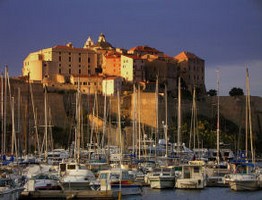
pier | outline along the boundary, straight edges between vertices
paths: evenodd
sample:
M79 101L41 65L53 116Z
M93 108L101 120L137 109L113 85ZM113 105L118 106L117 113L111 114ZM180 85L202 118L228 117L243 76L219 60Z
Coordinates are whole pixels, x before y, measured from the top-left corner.
M116 199L114 196L112 191L95 191L89 190L91 191L71 190L67 191L55 190L38 190L40 191L22 192L19 198L19 200L30 199L39 199L37 200L46 199L82 199L101 200L111 200Z

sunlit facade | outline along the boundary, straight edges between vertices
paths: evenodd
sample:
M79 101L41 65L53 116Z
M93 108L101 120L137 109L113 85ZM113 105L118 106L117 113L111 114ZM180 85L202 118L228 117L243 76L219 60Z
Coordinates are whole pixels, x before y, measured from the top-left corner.
M23 76L27 76L29 72L31 81L41 82L45 79L48 79L49 81L65 83L68 82L71 75L95 75L97 66L97 53L91 50L83 48L74 48L72 44L70 43L65 46L56 46L51 48L43 49L39 51L31 53L26 57L23 63L22 74Z
M107 77L103 79L102 84L102 91L104 95L116 95L117 93L117 91L121 91L122 82L122 78L120 77L115 77L111 76L113 77Z
M205 61L194 54L189 52L183 51L174 58L178 61L180 70L180 74L187 86L189 91L192 93L194 86L198 89L201 94L202 94L206 92L205 85Z
M140 82L144 80L144 72L145 60L137 56L133 55L121 55L121 75L127 82L131 82L136 83Z
M104 75L115 76L121 76L121 54L119 53L115 53L113 54L107 54L103 56L102 72Z

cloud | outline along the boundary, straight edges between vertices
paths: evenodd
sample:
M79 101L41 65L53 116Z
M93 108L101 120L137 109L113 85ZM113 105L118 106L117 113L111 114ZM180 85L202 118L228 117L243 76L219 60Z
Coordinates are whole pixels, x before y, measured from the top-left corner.
M262 96L262 60L253 60L251 61L246 61L243 63L227 63L216 65L211 64L213 65L211 66L217 66L217 68L207 67L206 68L206 85L207 91L210 89L217 89L217 72L215 71L219 70L220 83L219 86L219 94L222 96L228 96L229 91L234 87L238 87L243 89L244 93L246 93L246 69L247 67L249 72L250 88L250 94L253 96Z

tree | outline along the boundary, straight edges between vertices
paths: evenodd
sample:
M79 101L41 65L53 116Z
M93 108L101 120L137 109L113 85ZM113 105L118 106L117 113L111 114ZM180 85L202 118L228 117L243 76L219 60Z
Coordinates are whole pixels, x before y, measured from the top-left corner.
M234 87L235 88L233 88L229 91L229 95L232 96L243 96L244 94L243 89Z
M217 90L213 89L210 89L207 93L208 96L217 96Z

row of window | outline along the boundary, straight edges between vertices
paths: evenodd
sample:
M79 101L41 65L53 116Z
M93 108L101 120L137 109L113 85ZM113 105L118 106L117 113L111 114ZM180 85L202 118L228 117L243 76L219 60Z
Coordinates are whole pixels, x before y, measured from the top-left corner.
M93 83L93 85L97 85L101 86L103 84L100 82L97 83L97 82L79 82L79 85L88 85L89 86ZM78 85L78 82L74 82L75 85Z
M61 73L62 75L62 69L60 68L58 70L60 75ZM68 69L68 74L71 74L72 70L71 72L71 68ZM80 70L79 68L78 73L81 74L82 72L81 68ZM91 71L92 70L88 70L88 75L90 75Z
M72 59L70 55L68 58L68 62L72 62ZM60 55L58 60L59 60L60 63L62 61L62 57ZM78 60L79 63L83 62L82 61L81 57L79 57ZM89 56L88 58L88 63L92 62L91 61L91 59Z

